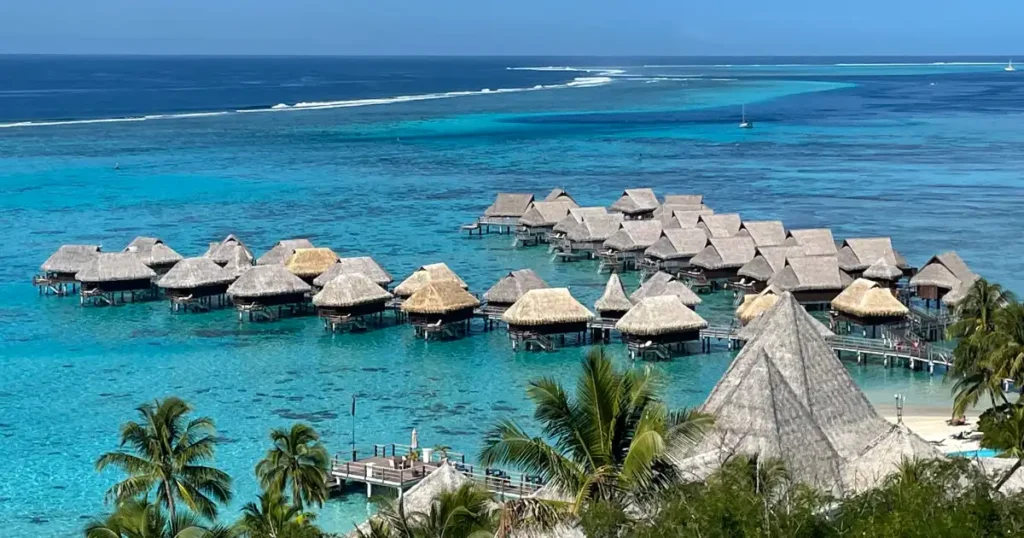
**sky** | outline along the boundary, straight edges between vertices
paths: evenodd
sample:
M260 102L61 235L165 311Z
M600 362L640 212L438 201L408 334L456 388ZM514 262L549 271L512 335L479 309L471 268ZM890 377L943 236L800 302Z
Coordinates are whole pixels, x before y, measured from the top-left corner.
M860 0L853 2L814 0L533 0L4 0L0 25L0 53L159 54L490 55L926 55L1007 55L1024 50L1017 36L1024 17L1024 1L1018 0Z

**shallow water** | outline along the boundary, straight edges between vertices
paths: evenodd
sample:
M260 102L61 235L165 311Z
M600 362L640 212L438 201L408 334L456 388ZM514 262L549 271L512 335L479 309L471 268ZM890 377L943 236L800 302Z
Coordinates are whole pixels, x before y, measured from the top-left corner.
M0 536L69 536L103 508L102 497L117 475L92 471L98 454L116 448L118 426L140 402L176 393L216 420L225 441L216 461L236 478L237 501L224 513L230 517L258 491L252 473L271 427L307 420L321 431L332 453L347 453L352 424L347 409L357 396L356 444L406 442L413 427L426 447L441 443L474 455L488 426L507 415L530 423L523 388L538 375L571 381L581 348L543 354L513 353L503 332L480 333L456 342L422 342L401 325L363 334L326 335L312 317L240 326L230 311L170 316L164 303L82 309L75 299L39 298L27 282L38 266L60 243L88 241L116 251L137 235L157 235L184 255L199 255L207 243L233 232L261 252L283 237L305 236L344 255L372 255L399 280L421 264L444 260L480 293L509 270L530 266L552 285L567 285L587 305L598 297L605 280L593 263L553 264L543 249L512 249L508 235L466 240L457 229L480 213L498 189L542 193L555 186L567 188L581 203L608 205L625 186L654 186L659 193L701 192L718 212L739 211L747 218L781 218L790 228L829 226L837 237L887 235L912 263L921 264L933 253L954 248L981 274L1024 292L1017 261L1024 248L1017 211L1021 203L1021 80L992 65L641 67L691 62L586 62L490 59L354 66L341 60L268 66L256 85L260 64L237 66L237 75L179 65L165 67L162 81L115 91L95 77L89 92L46 93L67 82L26 77L0 96L0 123L92 119L260 108L306 101L336 101L542 85L560 88L436 98L371 106L229 114L210 117L0 128L0 238L0 398L5 412L0 424L8 464L0 468ZM896 391L907 395L908 406L946 406L950 390L941 377L878 366L848 368L870 399L885 410ZM727 367L732 354L719 349L660 365L672 405L698 405ZM320 519L326 527L342 531L365 514L365 498L355 492L328 504ZM698 310L713 323L731 317L730 296L716 295ZM511 71L505 66L596 65L589 71ZM139 66L81 67L131 81ZM736 130L739 104L745 102L756 129ZM588 86L567 87L578 77L606 77ZM319 80L301 82L305 71L316 71ZM609 347L625 366L623 347Z

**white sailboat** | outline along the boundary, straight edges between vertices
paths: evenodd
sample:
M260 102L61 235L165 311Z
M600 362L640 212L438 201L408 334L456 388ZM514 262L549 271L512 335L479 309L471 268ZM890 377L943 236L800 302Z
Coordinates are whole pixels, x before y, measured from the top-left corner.
M1016 70L1012 63L1012 59L1011 59L1006 67L1004 67L1004 71L1008 72L1012 72L1016 71Z
M749 129L753 128L753 122L747 121L745 114L745 105L742 105L741 119L741 123L739 124L739 128L744 129Z

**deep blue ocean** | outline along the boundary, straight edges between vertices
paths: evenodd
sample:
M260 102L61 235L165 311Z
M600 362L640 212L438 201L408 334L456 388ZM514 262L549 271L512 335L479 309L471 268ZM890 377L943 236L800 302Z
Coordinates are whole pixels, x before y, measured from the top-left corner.
M185 256L200 255L209 243L233 232L260 252L281 238L307 237L344 255L372 255L400 280L421 264L445 261L480 293L511 269L530 267L591 305L606 281L593 263L554 264L543 249L513 249L508 235L467 241L459 232L502 190L542 193L563 186L584 205L609 205L623 188L650 186L663 193L701 193L718 212L738 212L749 219L782 219L789 228L830 227L837 238L888 235L908 260L920 266L930 255L953 248L981 275L1024 293L1020 207L1024 201L1024 74L1003 72L1004 58L209 58L0 56L0 404L0 435L5 461L0 468L0 536L77 536L88 518L104 511L103 493L119 476L92 470L97 455L117 448L117 428L140 402L175 394L215 419L224 438L216 463L234 475L238 500L223 513L229 521L258 490L251 470L266 448L269 428L307 420L321 431L332 453L348 452L351 397L358 395L357 444L405 442L416 427L423 445L444 444L475 455L485 430L502 416L529 421L525 382L544 374L570 380L583 349L570 348L549 354L514 353L500 330L453 342L422 342L404 325L362 334L327 335L313 317L268 324L239 324L231 311L172 316L164 302L82 309L75 298L39 298L29 279L61 243L93 243L117 251L137 235L159 236ZM850 373L884 414L894 393L907 394L907 408L943 412L951 387L939 376L851 364ZM660 364L673 405L699 405L733 356L722 349ZM322 509L320 522L341 532L366 516L366 499L355 490ZM699 312L714 323L731 318L730 296L707 297ZM737 130L742 104L756 129ZM610 349L627 365L621 346Z

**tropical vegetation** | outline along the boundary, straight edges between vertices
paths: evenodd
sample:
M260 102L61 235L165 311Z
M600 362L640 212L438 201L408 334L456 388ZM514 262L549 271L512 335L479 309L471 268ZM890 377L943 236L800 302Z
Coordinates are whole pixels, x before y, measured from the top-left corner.
M255 472L265 490L274 491L281 494L290 489L292 501L300 512L306 504L321 506L328 498L327 479L329 460L328 452L320 440L319 434L308 424L294 424L289 430L277 429L271 430L270 437L273 445L264 458L256 467Z

